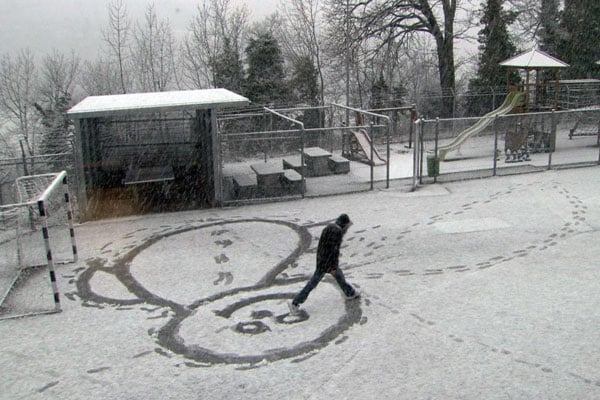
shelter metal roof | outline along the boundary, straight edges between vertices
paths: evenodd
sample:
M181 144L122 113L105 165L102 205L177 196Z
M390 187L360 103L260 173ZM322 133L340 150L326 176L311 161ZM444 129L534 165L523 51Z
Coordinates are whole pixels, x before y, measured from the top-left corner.
M528 69L547 68L564 68L569 67L569 64L549 55L541 50L534 49L520 54L504 61L499 64L502 66Z
M171 91L163 92L138 93L98 96L90 96L84 99L67 112L70 117L79 119L84 118L99 117L120 114L118 115L148 112L171 111L220 108L246 106L251 102L247 98L226 89L203 89L201 90Z

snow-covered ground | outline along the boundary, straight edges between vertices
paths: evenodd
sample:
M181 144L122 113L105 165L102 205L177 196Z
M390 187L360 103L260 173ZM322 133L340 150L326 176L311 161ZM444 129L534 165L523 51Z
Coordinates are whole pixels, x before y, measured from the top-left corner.
M412 193L396 189L380 189L365 193L241 207L144 216L84 223L76 227L80 262L57 267L63 311L57 314L0 321L0 399L257 399L600 399L600 280L598 232L600 225L600 176L598 167L584 168L425 186ZM346 278L363 293L361 300L346 302L331 279L326 279L309 297L298 317L289 316L286 303L304 284L314 269L315 247L322 227L343 211L355 222L346 236L341 255Z

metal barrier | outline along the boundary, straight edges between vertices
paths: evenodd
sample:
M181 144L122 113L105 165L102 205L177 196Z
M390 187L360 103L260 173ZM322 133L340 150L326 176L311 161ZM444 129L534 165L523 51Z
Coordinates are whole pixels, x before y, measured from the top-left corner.
M221 172L223 205L230 205L249 202L274 201L289 198L313 197L373 190L377 186L389 187L395 165L392 155L392 143L396 138L395 147L402 146L399 134L393 135L400 125L398 114L395 119L381 113L333 104L326 107L313 108L309 107L273 110L269 108L220 116L218 120L220 130ZM415 107L400 107L383 111L391 113L409 112L405 119L403 139L413 141L412 122ZM357 116L355 124L346 126L343 116L344 112L352 112ZM261 127L265 130L247 131L248 127Z
M518 113L478 118L419 120L417 130L419 146L419 155L416 175L421 183L476 178L532 172L551 169L593 165L600 165L600 107L578 110L529 113ZM424 170L424 160L428 161Z

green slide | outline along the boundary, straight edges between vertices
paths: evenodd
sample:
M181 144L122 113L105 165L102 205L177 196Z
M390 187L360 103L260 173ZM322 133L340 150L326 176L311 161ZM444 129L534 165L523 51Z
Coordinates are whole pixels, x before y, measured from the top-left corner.
M525 92L517 91L510 92L501 106L485 115L476 123L462 132L450 143L438 148L438 156L440 161L443 161L447 153L461 145L466 140L482 131L493 121L494 117L507 114L514 108L524 104L525 98Z

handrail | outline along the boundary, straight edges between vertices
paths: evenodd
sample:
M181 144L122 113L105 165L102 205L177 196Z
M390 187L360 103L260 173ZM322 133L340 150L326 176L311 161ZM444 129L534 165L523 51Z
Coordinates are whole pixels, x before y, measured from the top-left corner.
M300 121L294 119L278 112L268 108L269 107L264 107L264 110L284 119L300 126L301 134L301 149L300 154L301 162L300 166L304 166L304 133L305 129L304 124ZM300 169L302 178L301 193L303 199L305 195L305 189L306 185L304 169L303 167Z
M335 103L330 103L334 106L366 115L378 118L383 118L387 123L387 132L386 149L387 153L386 172L386 188L389 188L390 172L390 136L391 118L385 115L375 113L370 111L364 110L342 105ZM371 190L373 187L373 163L371 163ZM371 160L373 159L373 155L371 153ZM371 128L374 126L371 122ZM373 143L370 148L373 149Z

